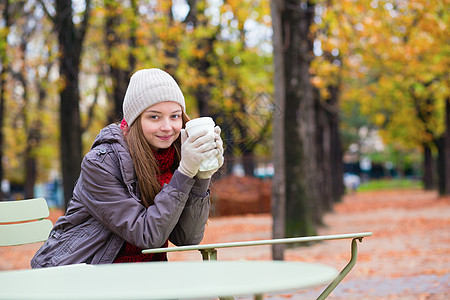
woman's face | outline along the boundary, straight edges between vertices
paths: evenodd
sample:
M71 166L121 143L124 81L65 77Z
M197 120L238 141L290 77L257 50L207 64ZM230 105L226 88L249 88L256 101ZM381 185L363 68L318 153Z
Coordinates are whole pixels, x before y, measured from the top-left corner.
M178 103L170 101L158 103L150 107L143 112L141 116L141 125L146 140L154 150L169 148L178 137L182 126L182 108Z

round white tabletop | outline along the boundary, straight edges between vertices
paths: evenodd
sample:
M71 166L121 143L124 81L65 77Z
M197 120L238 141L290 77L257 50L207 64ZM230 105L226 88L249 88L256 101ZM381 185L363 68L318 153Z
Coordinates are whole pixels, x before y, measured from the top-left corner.
M333 268L324 265L298 262L274 261L201 261L199 262L161 262L100 265L76 265L42 269L7 271L0 272L0 299L161 299L200 298L224 296L249 295L263 294L269 292L279 292L316 286L332 281L337 275L337 271Z

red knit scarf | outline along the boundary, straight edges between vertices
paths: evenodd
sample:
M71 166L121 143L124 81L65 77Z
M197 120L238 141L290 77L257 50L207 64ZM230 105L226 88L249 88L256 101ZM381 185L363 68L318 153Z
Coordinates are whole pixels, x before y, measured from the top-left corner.
M125 242L122 248L117 256L113 262L114 263L140 262L159 261L163 261L167 260L167 253L143 254L140 252L143 250L127 242ZM160 173L157 178L162 188L165 183L169 183L172 177L172 172L171 167L174 161L175 148L172 146L166 149L159 149L159 151L152 151L158 163L160 169ZM126 131L128 129L128 125L126 123L124 119L121 125L122 130ZM168 240L161 246L162 247L168 247Z

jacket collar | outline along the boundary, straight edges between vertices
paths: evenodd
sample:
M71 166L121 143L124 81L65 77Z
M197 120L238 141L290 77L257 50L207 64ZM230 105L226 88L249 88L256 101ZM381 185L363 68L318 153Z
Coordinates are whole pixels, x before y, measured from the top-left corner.
M133 162L126 142L124 138L123 132L119 125L115 124L111 124L101 130L94 141L91 149L101 144L110 144L113 151L117 155L119 163L120 169L124 182L127 186L135 182L136 182L136 177Z

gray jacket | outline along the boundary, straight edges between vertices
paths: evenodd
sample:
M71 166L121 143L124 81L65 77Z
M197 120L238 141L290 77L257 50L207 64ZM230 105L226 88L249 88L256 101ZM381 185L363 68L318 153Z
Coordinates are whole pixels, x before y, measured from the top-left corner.
M66 214L58 219L48 239L36 253L31 262L32 268L47 267L79 263L99 264L112 263L125 241L141 248L160 248L168 238L175 245L199 244L202 240L210 209L209 180L192 179L175 170L170 184L165 184L154 200L154 204L146 209L141 203L137 189L137 182L133 163L119 125L112 124L101 130L92 147L83 159L80 175L73 192Z

